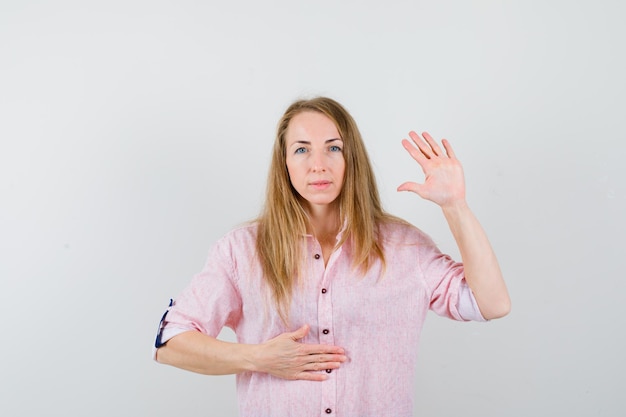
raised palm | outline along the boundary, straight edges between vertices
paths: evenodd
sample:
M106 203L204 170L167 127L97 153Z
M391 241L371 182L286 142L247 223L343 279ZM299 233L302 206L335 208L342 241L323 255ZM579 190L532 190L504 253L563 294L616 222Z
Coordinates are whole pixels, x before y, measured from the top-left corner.
M402 144L415 161L419 163L425 176L424 183L406 182L398 187L398 191L410 191L414 192L423 198L434 202L443 208L449 206L465 202L465 185L463 169L459 161L456 157L448 141L443 138L442 143L445 153L433 138L426 131L421 136L412 131L409 135L413 142L403 138Z

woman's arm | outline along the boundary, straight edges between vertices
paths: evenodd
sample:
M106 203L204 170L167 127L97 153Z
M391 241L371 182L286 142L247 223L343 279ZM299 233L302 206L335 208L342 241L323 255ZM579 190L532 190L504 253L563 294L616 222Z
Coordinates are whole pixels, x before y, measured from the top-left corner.
M487 319L499 318L510 312L510 300L497 259L484 230L468 206L465 197L465 185L462 167L447 140L442 140L445 153L427 132L423 132L423 138L413 132L409 132L414 144L405 139L401 143L423 169L425 176L424 183L407 182L398 187L398 191L412 191L424 198L434 202L441 207L453 235L459 248L464 266L466 280L472 291L483 316Z
M461 202L457 204L442 207L443 212L458 246L464 266L465 278L473 293L482 315L487 319L493 319L502 317L508 314L510 310L510 298L495 254L482 227L466 203Z
M294 332L282 334L262 344L245 344L225 342L196 331L189 331L175 336L157 350L156 358L158 362L202 374L215 375L235 374L243 372L258 372L267 373L280 378L294 380L298 379L316 381L322 381L328 378L326 373L314 372L329 369L337 369L346 359L343 349L335 346L304 344L297 341L306 336L310 327L306 325Z

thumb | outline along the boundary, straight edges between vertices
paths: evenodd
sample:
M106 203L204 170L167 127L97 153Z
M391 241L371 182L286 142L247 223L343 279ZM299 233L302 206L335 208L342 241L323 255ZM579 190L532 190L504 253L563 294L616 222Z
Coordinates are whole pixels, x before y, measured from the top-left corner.
M410 191L415 193L419 195L421 195L421 191L422 185L414 182L406 182L402 184L397 188L397 191L401 192L402 191Z
M290 337L291 335L292 340L296 341L305 338L308 333L310 329L309 325L306 324L301 327L295 331L291 333Z

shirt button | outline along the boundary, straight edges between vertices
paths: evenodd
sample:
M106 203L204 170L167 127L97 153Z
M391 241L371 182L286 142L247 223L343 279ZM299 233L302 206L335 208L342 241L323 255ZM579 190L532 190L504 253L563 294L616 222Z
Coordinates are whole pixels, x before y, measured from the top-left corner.
M328 408L325 410L326 414L331 414L332 412L333 411L329 408Z
M325 294L327 291L328 290L324 288L321 290L322 294Z
M315 254L314 257L316 259L320 259L320 255L319 254Z
M321 332L324 334L328 334L329 332L329 330L327 329L325 329Z

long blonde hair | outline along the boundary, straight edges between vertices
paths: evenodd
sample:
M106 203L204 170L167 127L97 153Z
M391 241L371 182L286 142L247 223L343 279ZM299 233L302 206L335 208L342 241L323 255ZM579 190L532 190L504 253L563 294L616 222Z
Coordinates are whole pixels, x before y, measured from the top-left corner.
M382 207L372 167L360 133L354 120L344 107L334 100L326 97L318 97L313 99L296 101L288 107L279 122L270 165L264 209L257 221L258 229L256 248L264 276L272 292L279 314L284 321L288 322L288 313L294 284L302 272L303 258L301 239L306 234L308 222L307 215L299 201L299 195L291 184L286 166L286 131L293 117L304 111L320 112L334 122L343 142L343 155L345 159L345 176L343 186L337 200L339 206L340 222L345 228L337 248L350 239L353 246L353 267L365 272L376 258L385 262L382 244L378 235L378 225L385 220L398 219L385 213Z

